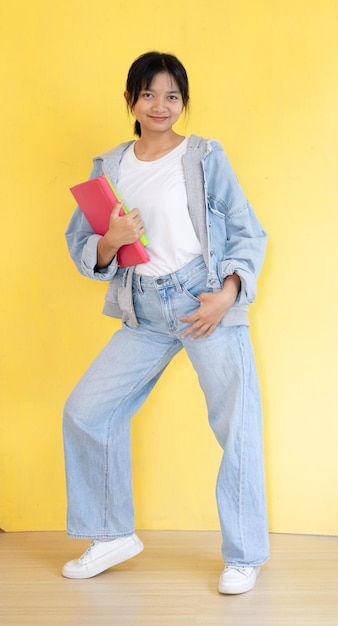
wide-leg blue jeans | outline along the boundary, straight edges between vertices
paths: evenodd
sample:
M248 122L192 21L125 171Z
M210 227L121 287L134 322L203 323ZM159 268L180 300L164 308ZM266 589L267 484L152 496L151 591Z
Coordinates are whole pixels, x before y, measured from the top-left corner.
M81 538L112 538L132 534L134 530L134 514L132 484L130 436L130 421L147 397L167 365L180 350L184 348L198 376L206 401L210 426L224 451L217 480L216 494L223 541L222 550L224 561L229 565L260 565L270 557L266 511L261 402L255 363L247 326L218 327L207 339L180 338L187 326L178 319L193 313L200 304L196 297L205 290L206 270L203 260L199 257L174 274L155 278L134 275L133 292L136 315L139 323L136 329L123 324L84 375L66 402L64 417L64 436L68 507L67 522L69 535ZM118 270L121 280L123 270Z

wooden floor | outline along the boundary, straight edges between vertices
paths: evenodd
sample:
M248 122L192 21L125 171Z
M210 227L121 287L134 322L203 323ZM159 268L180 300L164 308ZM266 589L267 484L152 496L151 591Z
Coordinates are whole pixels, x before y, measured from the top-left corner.
M144 531L138 533L146 547L141 555L92 579L86 580L71 580L62 578L60 570L64 562L78 556L87 546L89 542L70 539L63 532L0 533L0 626L209 626L306 626L338 626L338 538L285 535L271 535L271 560L263 567L255 589L249 593L238 596L222 596L217 591L218 579L223 566L220 556L220 534L216 532Z

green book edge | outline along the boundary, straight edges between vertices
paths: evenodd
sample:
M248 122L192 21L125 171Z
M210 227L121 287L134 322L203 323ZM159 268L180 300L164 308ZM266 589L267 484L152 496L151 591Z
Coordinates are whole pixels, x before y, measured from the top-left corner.
M116 189L110 180L106 175L105 177L106 179L114 193L116 197L119 201L121 201L121 197ZM140 238L141 243L145 246L148 245L149 242L145 234L143 234ZM129 213L129 210L125 204L124 204L122 208L126 215L127 214Z

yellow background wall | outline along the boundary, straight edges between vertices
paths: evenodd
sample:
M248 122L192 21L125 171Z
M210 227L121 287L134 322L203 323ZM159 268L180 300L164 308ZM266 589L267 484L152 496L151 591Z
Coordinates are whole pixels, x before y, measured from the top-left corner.
M244 188L269 234L267 259L259 283L259 298L251 310L252 334L261 381L264 407L267 480L270 528L274 532L338 534L337 373L338 334L337 253L338 216L337 211L338 103L337 2L330 0L174 0L164 6L156 0L135 1L92 0L14 0L3 2L0 10L1 80L0 116L1 126L1 247L1 374L0 527L8 531L65 528L65 498L61 422L64 401L74 384L119 323L101 316L105 286L80 277L68 256L63 235L74 206L68 187L88 177L93 156L132 136L132 122L128 117L122 96L127 69L137 55L153 48L176 53L187 67L191 83L192 111L178 130L216 137L222 141ZM187 358L182 353L172 364L133 423L136 524L138 528L218 529L214 487L220 452L208 426L203 398Z

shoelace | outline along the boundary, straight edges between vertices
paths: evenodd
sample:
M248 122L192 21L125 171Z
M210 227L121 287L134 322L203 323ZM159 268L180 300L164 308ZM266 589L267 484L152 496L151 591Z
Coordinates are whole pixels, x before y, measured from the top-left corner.
M227 567L226 567L224 571L226 572L228 570L235 570L242 574L246 576L247 574L247 570L248 568L243 566L239 567L231 566Z
M83 560L89 553L94 546L95 544L95 540L92 540L90 544L86 550L81 556L79 560Z

